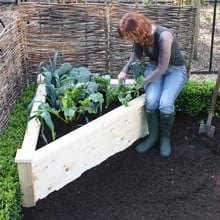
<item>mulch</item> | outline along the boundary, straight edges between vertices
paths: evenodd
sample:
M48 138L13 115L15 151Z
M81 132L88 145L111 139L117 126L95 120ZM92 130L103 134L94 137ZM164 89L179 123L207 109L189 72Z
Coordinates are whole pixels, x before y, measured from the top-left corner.
M134 149L140 140L136 142L126 150L116 154L105 161L101 164L87 171L80 177L76 180L70 183L58 191L52 193L45 198L37 202L35 207L22 209L23 220L216 220L220 219L220 118L214 117L211 124L216 127L215 134L213 138L208 137L207 135L198 133L201 120L206 120L207 114L201 114L194 117L190 117L185 115L177 114L172 132L172 140L173 150L172 155L168 158L161 158L159 154L159 146L156 146L146 153L142 154L136 153Z

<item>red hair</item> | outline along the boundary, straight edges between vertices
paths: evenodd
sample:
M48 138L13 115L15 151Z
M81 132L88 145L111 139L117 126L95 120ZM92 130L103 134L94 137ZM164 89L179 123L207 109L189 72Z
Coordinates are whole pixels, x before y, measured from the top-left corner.
M154 42L153 41L152 28L151 24L154 23L142 14L137 12L129 12L124 15L119 23L118 27L118 31L120 38L125 39L133 40L133 41L142 44L140 45L145 45L151 47L152 47Z

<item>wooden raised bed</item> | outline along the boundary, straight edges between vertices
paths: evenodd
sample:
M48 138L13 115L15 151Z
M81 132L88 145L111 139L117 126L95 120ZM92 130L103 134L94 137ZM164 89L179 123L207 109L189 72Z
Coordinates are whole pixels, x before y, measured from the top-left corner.
M111 156L131 146L134 141L148 134L148 130L144 107L145 99L144 95L141 96L129 102L129 107L121 106L102 116L50 143L36 150L37 141L40 129L40 124L34 119L29 121L21 149L18 149L15 160L17 164L22 194L23 194L23 207L29 207L36 205L36 201L44 198L53 191L58 190L67 184L76 179L85 171L101 163ZM36 96L38 100L45 101L45 85L40 80L39 82ZM37 109L39 103L36 103L33 107L31 114Z

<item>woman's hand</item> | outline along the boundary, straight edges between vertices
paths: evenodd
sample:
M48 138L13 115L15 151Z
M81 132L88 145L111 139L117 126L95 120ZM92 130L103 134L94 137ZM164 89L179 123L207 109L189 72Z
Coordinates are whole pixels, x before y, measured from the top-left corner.
M118 74L118 79L119 81L124 80L126 79L127 73L126 73L122 71Z

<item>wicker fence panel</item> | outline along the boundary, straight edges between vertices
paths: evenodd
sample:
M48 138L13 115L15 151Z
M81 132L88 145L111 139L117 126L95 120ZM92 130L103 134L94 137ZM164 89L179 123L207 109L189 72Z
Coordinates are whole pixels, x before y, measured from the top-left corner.
M7 124L10 117L10 113L27 82L27 76L24 75L22 64L23 62L21 41L20 36L18 32L18 22L14 22L7 26L0 34L0 133L4 129Z
M104 4L91 4L86 6L85 4L65 5L56 4L50 5L45 5L22 3L20 6L20 11L23 34L25 39L28 70L32 72L35 72L41 61L48 61L48 56L52 57L56 51L60 52L63 61L68 61L75 66L86 66L93 71L105 71L107 67L107 35L105 14L106 12Z
M131 51L131 44L130 42L119 39L117 32L117 25L123 14L129 11L138 11L145 14L157 23L171 28L176 34L180 42L181 48L185 57L188 70L190 69L193 51L193 43L195 28L196 7L178 7L161 5L159 6L144 6L141 4L133 4L111 3L107 4L103 3L71 4L47 4L25 3L20 3L20 8L21 20L23 24L23 34L25 39L28 70L35 74L40 62L48 60L48 54L51 58L56 51L60 52L64 61L68 61L77 66L86 66L93 72L109 72L115 78L122 67L127 61Z
M110 27L111 45L110 43L111 48L110 51L110 71L116 78L115 74L118 74L124 65L125 65L129 58L132 50L132 43L129 41L120 39L117 32L117 27L118 23L122 17L126 12L132 11L136 11L136 8L134 4L122 4L124 5L118 4L112 4L110 10Z

